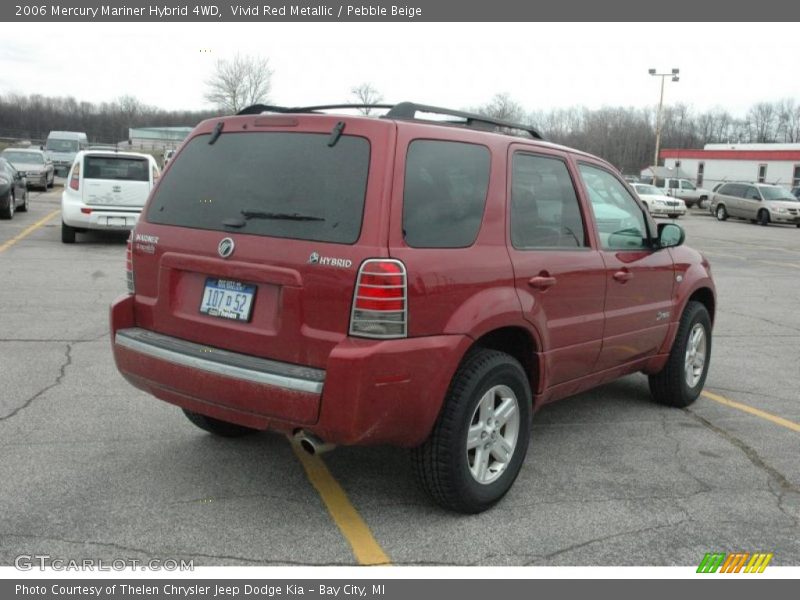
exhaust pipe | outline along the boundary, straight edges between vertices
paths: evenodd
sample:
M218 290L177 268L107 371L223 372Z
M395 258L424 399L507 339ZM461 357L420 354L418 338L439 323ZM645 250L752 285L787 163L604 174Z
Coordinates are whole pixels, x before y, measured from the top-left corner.
M336 444L327 443L325 442L315 435L304 430L299 430L294 433L293 442L295 443L306 452L311 455L316 455L324 453L334 449Z

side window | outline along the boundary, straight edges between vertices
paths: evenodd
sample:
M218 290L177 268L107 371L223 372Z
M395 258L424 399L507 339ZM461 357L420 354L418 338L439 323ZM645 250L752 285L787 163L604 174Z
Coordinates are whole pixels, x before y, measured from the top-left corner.
M681 181L681 188L687 190L696 190L695 186L691 183L687 181L683 181L682 183Z
M747 186L744 198L750 200L756 200L760 201L761 199L760 195L757 189L752 186Z
M518 152L513 159L511 201L511 239L513 247L519 249L565 247L582 247L586 245L584 225L574 187L565 163L559 159L542 157Z
M672 189L678 189L679 187L679 181L674 179L671 179L669 182L669 188Z
M631 250L649 248L647 230L643 212L624 186L610 173L602 169L584 164L580 164L579 169L591 201L602 248L609 250Z
M487 194L489 178L490 153L486 147L467 143L429 140L417 140L410 143L406 159L403 214L403 233L408 246L424 248L452 248L467 247L474 243L481 225Z

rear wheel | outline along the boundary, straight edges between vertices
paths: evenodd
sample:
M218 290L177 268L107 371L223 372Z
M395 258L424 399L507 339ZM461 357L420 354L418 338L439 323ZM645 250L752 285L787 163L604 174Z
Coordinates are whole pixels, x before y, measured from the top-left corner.
M759 212L758 217L758 223L762 226L766 226L770 223L770 219L768 211L763 209Z
M507 354L492 350L480 349L470 353L459 368L453 379L440 415L428 440L421 446L413 450L414 467L422 487L442 507L462 513L477 513L488 509L506 494L518 475L529 445L532 396L528 379L520 363Z
M72 227L67 225L62 221L61 235L62 243L69 244L75 243L76 239L76 229Z
M653 398L659 403L676 407L686 407L693 403L702 391L710 363L711 345L711 320L707 308L700 302L690 301L684 311L668 360L662 371L649 377L649 385Z
M182 409L187 418L195 425L199 428L218 436L225 437L239 437L254 433L258 430L212 418L186 409Z
M9 192L7 200L5 204L0 210L0 218L7 219L12 219L15 211L15 207L16 201L13 188Z
M715 213L716 217L719 221L723 221L727 220L728 216L728 214L726 209L724 205L718 205Z

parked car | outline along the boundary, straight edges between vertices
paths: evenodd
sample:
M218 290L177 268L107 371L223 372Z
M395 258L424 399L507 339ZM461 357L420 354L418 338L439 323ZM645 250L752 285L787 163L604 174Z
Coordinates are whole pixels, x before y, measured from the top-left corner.
M683 200L687 208L697 206L701 208L711 198L711 192L703 188L699 188L688 179L670 178L657 178L653 181L655 186L661 188L663 192L670 196Z
M767 184L737 183L725 183L714 195L709 209L720 221L724 221L731 217L748 220L765 226L772 222L776 223L793 224L800 228L800 200L784 187Z
M686 205L681 199L668 196L660 189L652 185L636 183L631 183L631 185L639 197L646 206L651 215L656 216L667 216L675 219L686 213Z
M707 259L684 244L684 231L675 223L656 224L613 166L589 154L545 142L533 128L458 111L402 102L380 119L319 113L314 107L264 114L260 105L233 116L204 121L193 131L156 186L130 238L127 262L128 293L111 305L112 348L117 368L131 384L183 409L191 423L218 436L237 436L268 429L286 434L309 453L335 445L393 445L413 448L415 468L425 490L442 506L468 514L488 509L508 491L521 468L529 445L531 414L546 404L632 373L647 373L655 400L684 408L696 399L704 384L710 358L715 291ZM448 123L418 119L419 113L444 115ZM515 129L531 139L505 134Z
M69 173L62 197L62 243L72 243L76 242L76 233L92 229L129 230L134 227L149 194L160 174L156 162L151 155L128 152L84 151L79 152Z
M75 159L78 152L87 149L88 145L88 140L87 135L83 132L59 131L51 131L48 135L46 142L45 149L48 157L53 163L56 173L60 175L66 174L71 167Z
M14 167L6 158L0 156L0 218L5 219L12 219L17 210L24 212L28 210L28 199L27 182L24 176L18 171Z
M162 168L166 168L166 167L169 162L174 156L176 151L172 149L164 151Z
M12 148L7 148L0 154L10 162L26 179L28 186L36 186L46 191L50 187L53 185L55 176L53 163L47 157L44 151L34 149Z

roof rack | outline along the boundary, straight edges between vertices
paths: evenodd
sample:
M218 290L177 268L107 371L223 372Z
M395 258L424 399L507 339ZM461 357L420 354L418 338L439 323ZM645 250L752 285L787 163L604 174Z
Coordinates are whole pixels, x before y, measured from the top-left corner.
M526 133L534 139L543 140L543 136L533 126L493 118L485 115L408 102L402 102L397 104L339 104L298 107L286 107L258 104L247 107L238 112L237 115L246 115L259 114L264 112L283 113L314 113L325 110L344 109L357 109L372 108L389 110L381 117L389 119L414 120L423 120L427 122L461 126L488 131L493 131L499 129L508 129L521 131ZM424 113L455 117L457 121L448 120L444 121L417 118L417 113Z

